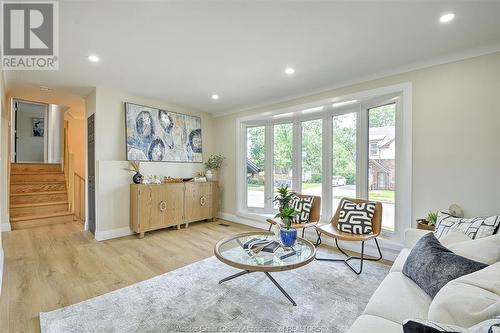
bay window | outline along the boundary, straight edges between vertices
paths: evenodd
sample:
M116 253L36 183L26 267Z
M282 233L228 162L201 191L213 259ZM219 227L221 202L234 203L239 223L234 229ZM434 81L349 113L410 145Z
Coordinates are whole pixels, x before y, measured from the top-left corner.
M244 176L245 191L243 195L238 195L242 203L238 205L238 213L243 215L247 212L265 215L275 214L277 208L272 201L279 186L287 186L299 193L322 196L322 222L330 221L342 197L361 198L383 202L383 228L385 236L401 239L403 229L411 224L411 121L411 109L409 89L394 93L341 103L318 102L320 106L302 110L297 106L296 111L282 110L278 115L270 113L237 120L242 136L242 159L238 164L243 172L238 172L238 178ZM403 96L407 97L406 103L402 104ZM311 110L318 112L303 112Z

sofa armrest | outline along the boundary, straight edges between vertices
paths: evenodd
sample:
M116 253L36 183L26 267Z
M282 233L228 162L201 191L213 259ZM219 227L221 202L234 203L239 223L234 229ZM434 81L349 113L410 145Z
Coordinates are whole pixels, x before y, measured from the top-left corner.
M419 239L428 233L432 232L433 231L417 229L411 228L409 228L405 230L404 243L406 248L410 248L411 249L416 243Z

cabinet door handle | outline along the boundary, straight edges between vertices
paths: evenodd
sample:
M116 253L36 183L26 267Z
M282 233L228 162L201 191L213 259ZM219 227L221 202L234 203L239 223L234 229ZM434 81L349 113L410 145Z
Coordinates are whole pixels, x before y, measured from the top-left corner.
M206 204L206 197L204 196L203 195L200 199L200 204L201 206L205 206Z
M159 204L159 209L162 213L163 212L165 211L167 207L167 203L165 201L161 201Z

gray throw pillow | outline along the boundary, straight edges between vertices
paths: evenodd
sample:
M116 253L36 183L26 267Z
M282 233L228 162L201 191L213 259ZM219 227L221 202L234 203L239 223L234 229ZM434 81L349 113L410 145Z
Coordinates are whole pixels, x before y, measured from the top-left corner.
M442 245L436 238L433 233L428 233L418 241L411 251L403 267L403 274L412 280L431 297L433 298L442 287L450 281L455 279L461 276L466 275L487 267L488 265L474 261L458 255L454 253Z

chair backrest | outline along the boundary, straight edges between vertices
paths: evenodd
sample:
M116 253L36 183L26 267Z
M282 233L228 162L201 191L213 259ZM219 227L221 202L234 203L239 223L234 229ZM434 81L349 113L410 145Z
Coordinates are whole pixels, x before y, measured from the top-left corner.
M374 215L372 219L372 233L378 236L381 232L382 226L382 204L379 202L375 202L375 211ZM340 208L344 199L357 203L361 203L374 202L374 201L365 200L361 199L347 198L342 198L337 208L336 212L331 221L331 222L337 230L339 216L340 212Z
M303 194L297 194L297 196L302 198L307 197L314 197L313 201L310 214L309 217L309 222L317 222L320 220L321 210L321 198L320 196L316 196Z

